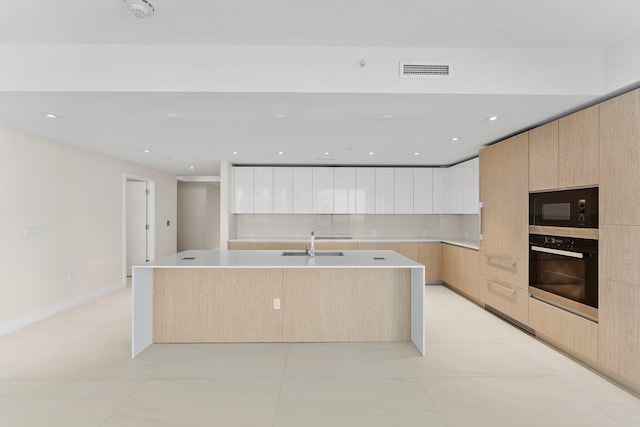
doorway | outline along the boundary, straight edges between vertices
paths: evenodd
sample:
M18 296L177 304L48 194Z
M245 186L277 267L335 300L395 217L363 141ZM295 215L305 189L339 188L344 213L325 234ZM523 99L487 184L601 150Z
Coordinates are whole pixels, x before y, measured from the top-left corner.
M154 258L155 249L154 240L154 217L154 186L154 181L150 178L128 174L124 174L123 227L124 232L123 241L124 245L123 266L123 280L132 276L132 266L142 264Z

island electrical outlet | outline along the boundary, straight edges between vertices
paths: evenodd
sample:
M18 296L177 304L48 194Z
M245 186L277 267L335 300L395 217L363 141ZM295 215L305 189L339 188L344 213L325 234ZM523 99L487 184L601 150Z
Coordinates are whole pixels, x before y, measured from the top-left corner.
M280 299L278 298L274 298L273 301L273 309L276 310L280 310Z

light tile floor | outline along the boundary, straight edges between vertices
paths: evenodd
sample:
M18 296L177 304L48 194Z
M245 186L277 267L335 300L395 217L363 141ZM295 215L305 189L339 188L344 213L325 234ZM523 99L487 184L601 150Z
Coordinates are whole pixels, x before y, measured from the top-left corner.
M351 344L233 344L153 345L135 360L130 358L131 293L129 288L0 338L0 427L41 426L88 427L165 426L434 426L460 427L465 426L593 426L640 426L640 400L547 346L441 286L427 286L427 356L422 358L410 343Z

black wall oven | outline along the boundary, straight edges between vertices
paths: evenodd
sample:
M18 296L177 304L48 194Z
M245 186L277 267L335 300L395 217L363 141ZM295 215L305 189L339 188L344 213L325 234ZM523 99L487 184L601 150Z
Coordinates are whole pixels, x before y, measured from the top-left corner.
M598 228L598 187L535 193L530 193L529 208L529 224L532 226L547 226L581 228Z
M598 316L598 240L530 234L529 273L529 291L532 297L536 298L597 322Z

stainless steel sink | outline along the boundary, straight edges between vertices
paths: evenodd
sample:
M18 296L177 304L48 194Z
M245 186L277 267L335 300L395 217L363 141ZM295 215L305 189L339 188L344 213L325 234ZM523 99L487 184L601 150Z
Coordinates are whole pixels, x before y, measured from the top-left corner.
M338 251L316 251L314 256L345 256L344 252ZM309 253L306 251L286 251L282 253L282 256L308 256L310 257Z

